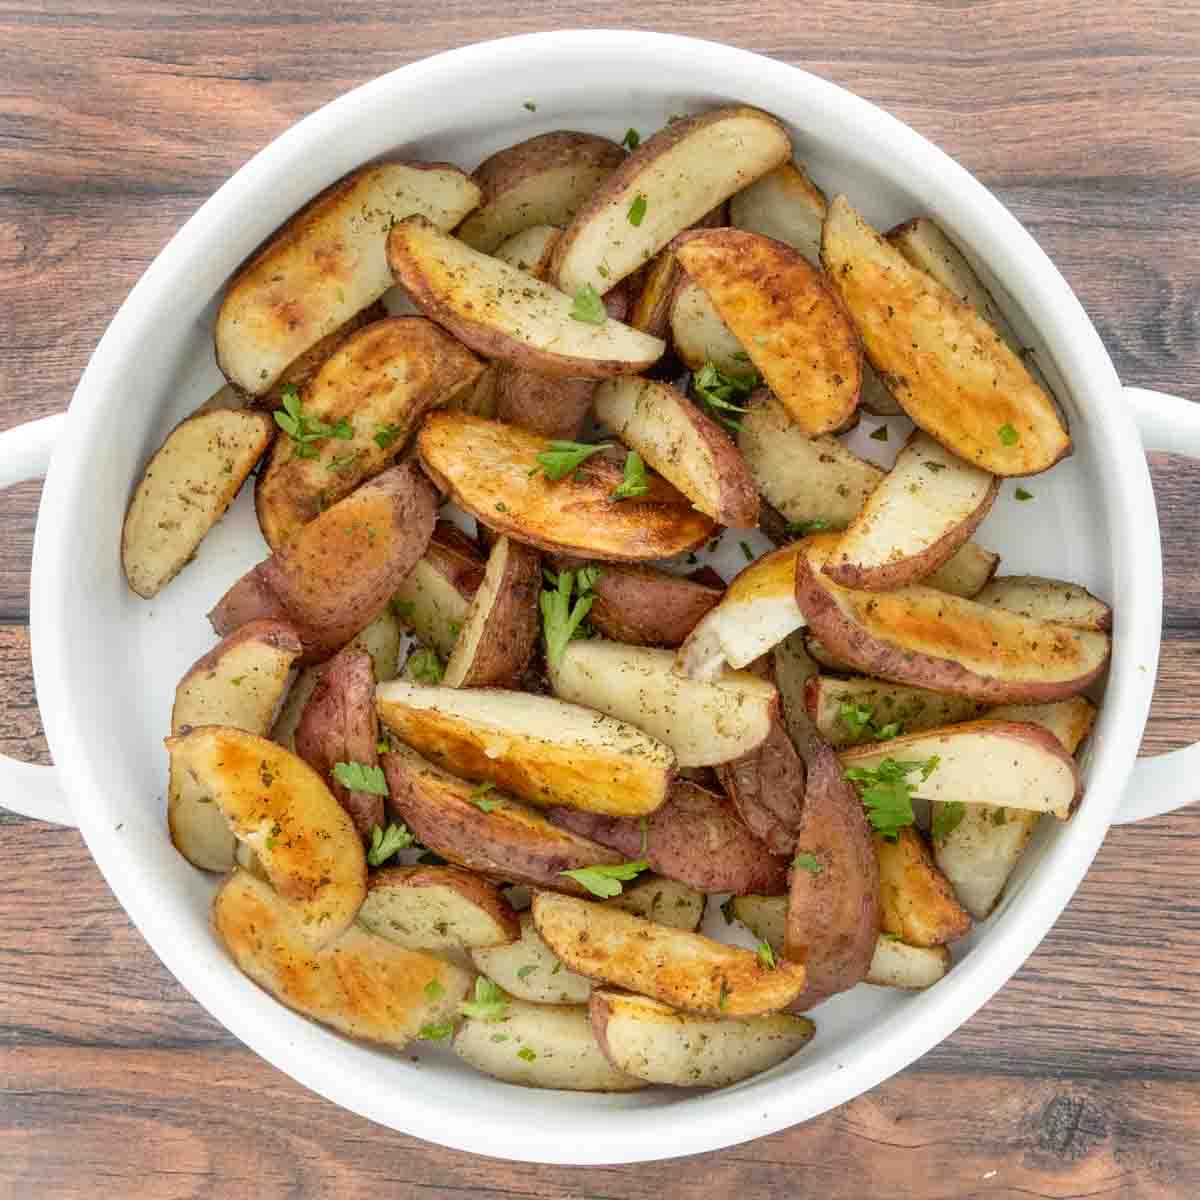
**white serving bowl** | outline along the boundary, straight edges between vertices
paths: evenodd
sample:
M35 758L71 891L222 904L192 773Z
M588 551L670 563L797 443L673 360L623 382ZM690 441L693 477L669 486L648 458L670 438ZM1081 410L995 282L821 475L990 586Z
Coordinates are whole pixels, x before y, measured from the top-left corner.
M787 1127L849 1100L913 1061L959 1026L1020 967L1072 896L1111 823L1185 803L1200 756L1195 748L1134 766L1155 676L1161 629L1161 561L1155 507L1138 426L1153 447L1200 454L1200 417L1183 401L1122 389L1099 337L1064 280L1017 221L968 173L897 120L833 84L751 53L705 42L641 32L585 31L519 37L460 49L404 67L353 91L300 122L247 164L198 211L156 259L115 316L81 381L68 413L0 436L0 486L48 471L37 527L30 601L35 673L54 769L0 761L5 804L19 812L77 824L114 892L161 959L198 1001L247 1045L312 1090L379 1123L441 1144L505 1158L576 1164L648 1160L711 1150ZM966 249L1056 384L1070 416L1076 453L1033 484L1035 504L1013 505L1008 484L982 535L1011 572L1038 571L1080 581L1116 606L1114 652L1103 708L1084 760L1086 798L1069 824L1045 823L994 916L976 929L947 979L917 996L862 986L816 1009L818 1035L810 1048L763 1076L709 1095L659 1090L611 1097L521 1090L473 1073L441 1049L422 1049L420 1064L349 1041L286 1010L239 974L209 931L208 906L215 884L176 854L165 833L163 747L175 681L213 640L204 613L232 581L265 554L246 494L204 544L195 564L151 603L137 599L124 585L118 551L123 511L143 463L171 426L219 385L211 344L216 301L233 269L262 238L323 187L362 162L392 152L472 166L496 148L537 132L566 127L620 136L628 126L651 132L673 114L731 102L762 106L788 123L798 154L827 192L845 191L878 227L927 212Z

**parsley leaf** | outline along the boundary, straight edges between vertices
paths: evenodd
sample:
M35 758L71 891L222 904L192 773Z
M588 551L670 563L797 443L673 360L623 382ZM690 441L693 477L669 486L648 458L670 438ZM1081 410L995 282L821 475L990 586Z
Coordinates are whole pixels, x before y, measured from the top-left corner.
M647 210L647 197L642 193L638 193L629 208L627 216L630 224L636 227L641 225Z
M486 798L488 793L495 790L495 783L485 782L473 789L469 796L470 802L485 813L490 813L495 809L502 806L502 800Z
M885 425L877 428L869 435L871 439L883 442L888 441L889 433L889 428Z
M643 461L637 452L632 450L627 453L623 470L623 480L611 494L610 498L615 501L644 495L650 490Z
M535 112L537 109L537 104L531 100L527 100L523 103L523 107L530 112Z
M630 127L626 132L622 140L621 144L627 147L631 151L637 148L640 143L640 135L634 128Z
M801 852L796 854L792 861L792 866L796 868L802 869L814 875L822 873L825 868L817 859L814 855L808 852Z
M1033 494L1024 488L1019 486L1015 490L1015 498L1019 501L1027 501L1034 498Z
M401 621L407 623L411 623L416 611L416 607L415 602L404 600L394 597L391 602L391 607L394 614Z
M474 1000L460 1002L459 1011L464 1016L490 1022L502 1020L507 1016L509 1003L507 995L490 979L480 976L475 980Z
M876 725L874 721L874 711L871 707L849 703L844 703L839 707L838 718L856 740L867 741L885 741L895 737L902 732L902 723L892 722L882 726Z
M350 469L359 457L360 451L356 450L344 456L335 456L326 465L326 470L340 474Z
M516 972L517 978L523 980L536 971L538 968L537 964L531 964L522 965Z
M527 1046L521 1048L516 1055L526 1062L532 1062L536 1060L537 1056L536 1052L531 1048Z
M997 430L999 441L1005 446L1013 446L1017 445L1020 439L1017 431L1010 423L1006 423Z
M448 1039L453 1034L453 1025L450 1021L438 1024L426 1024L420 1030L418 1036L421 1040L439 1041Z
M435 1001L441 998L444 994L444 988L437 978L433 978L424 986L424 995L431 1001Z
M726 375L710 359L693 377L692 383L694 391L708 415L726 428L736 432L740 429L740 419L724 415L728 413L746 413L748 409L733 402L747 398L762 382L756 370L745 376Z
M546 476L552 481L558 481L578 468L590 457L598 452L611 447L612 443L587 444L570 441L551 441L549 448L538 453L535 457L538 464Z
M403 430L399 424L379 424L374 435L374 440L380 449L386 450L390 448L399 437Z
M932 817L931 832L934 840L944 839L958 827L965 815L965 804L959 801L948 801L936 806Z
M442 663L434 650L423 647L414 651L409 657L406 663L406 670L410 677L418 682L433 685L440 683L444 673Z
M915 824L911 801L916 785L906 779L913 771L920 771L924 781L935 770L940 760L936 755L923 762L901 762L890 758L884 759L875 769L850 767L845 772L847 778L856 784L872 827L887 840L894 841L900 829Z
M770 944L766 939L761 939L756 948L756 953L758 958L763 965L769 969L774 969L778 966L775 954Z
M379 825L372 828L371 845L367 853L367 863L372 866L380 866L398 851L415 844L415 838L405 825L390 824L385 832Z
M807 521L789 522L786 527L786 532L790 535L797 535L801 537L828 530L832 528L832 522L821 517Z
M379 766L371 766L358 762L336 762L331 770L334 780L350 791L382 796L389 796L389 791L383 771Z
M274 412L274 419L279 428L293 441L296 458L314 458L318 455L315 443L331 437L340 440L350 440L353 436L353 429L349 420L343 418L332 425L304 413L299 393L295 385L288 385L281 393L282 408Z
M726 1007L728 998L732 993L732 988L729 987L724 977L721 981L718 1002L718 1007L719 1011L724 1011Z
M572 319L585 323L597 325L603 325L607 319L607 313L601 296L591 284L585 284L575 293L573 305L570 314Z
M648 869L649 865L645 860L615 864L602 864L562 871L558 874L572 879L579 883L594 895L606 898L619 895L623 892L622 881L631 881L639 874Z
M576 573L561 570L554 581L555 590L543 589L540 594L539 603L543 619L543 631L549 660L552 665L559 666L567 645L575 636L582 636L581 627L592 606L594 598L588 589L598 575L588 575L590 568L585 568ZM573 605L570 598L575 585L578 576L578 593Z
M739 543L742 552L748 563L753 563L755 559L754 553L749 545L745 540L741 540Z

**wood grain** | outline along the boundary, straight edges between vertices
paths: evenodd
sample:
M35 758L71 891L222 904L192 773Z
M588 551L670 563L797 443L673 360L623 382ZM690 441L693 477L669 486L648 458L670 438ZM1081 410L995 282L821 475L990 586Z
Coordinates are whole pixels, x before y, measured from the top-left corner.
M976 172L1029 227L1077 290L1126 381L1193 393L1200 366L1200 9L1193 2L832 0L802 10L783 0L703 0L684 6L547 2L348 5L100 0L75 13L26 0L0 0L0 428L61 409L111 314L168 237L232 171L293 121L349 87L413 59L477 39L549 28L643 24L739 44L814 70L889 108ZM149 951L110 894L76 832L0 816L0 1197L378 1196L549 1197L922 1197L1194 1197L1200 1189L1200 808L1113 831L1068 910L1016 978L953 1036L902 1075L828 1116L755 1143L659 1168L534 1169L453 1153L376 1128L312 1096L245 1050L187 996ZM1200 464L1156 454L1151 463L1164 536L1166 638L1145 751L1156 752L1200 739ZM38 487L8 490L0 508L0 752L46 761L28 668L28 562Z

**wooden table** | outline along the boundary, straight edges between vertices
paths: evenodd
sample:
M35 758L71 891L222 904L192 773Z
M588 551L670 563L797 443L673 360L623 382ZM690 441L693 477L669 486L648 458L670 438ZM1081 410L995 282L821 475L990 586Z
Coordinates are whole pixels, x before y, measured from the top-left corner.
M351 86L427 53L504 34L567 26L643 24L733 42L812 69L887 107L976 172L1028 226L1075 286L1127 381L1197 395L1200 356L1200 9L1194 0L997 0L974 3L699 0L683 5L546 3L296 4L103 0L87 6L0 0L0 427L61 410L114 309L170 235L244 159L300 117ZM1113 831L1071 906L1021 973L980 1013L920 1063L861 1099L804 1126L731 1150L652 1168L526 1168L453 1153L375 1127L316 1098L249 1053L200 1009L149 952L105 886L75 832L0 815L0 1197L328 1196L611 1197L1192 1197L1200 1193L1200 809ZM1166 643L1146 749L1158 752L1200 737L1200 608L1195 598L1200 530L1200 466L1158 455L1153 463L1166 551ZM11 489L0 509L0 750L45 760L28 668L27 569L38 489Z

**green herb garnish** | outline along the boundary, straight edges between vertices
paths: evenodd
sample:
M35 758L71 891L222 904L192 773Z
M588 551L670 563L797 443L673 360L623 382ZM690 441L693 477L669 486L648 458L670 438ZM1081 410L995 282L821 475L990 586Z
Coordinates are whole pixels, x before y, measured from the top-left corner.
M1019 435L1016 429L1010 423L1006 423L997 430L999 441L1005 446L1011 447L1019 443Z
M422 1027L418 1035L421 1040L438 1041L445 1040L453 1034L453 1025L450 1021L438 1024L427 1024Z
M1027 501L1033 499L1035 495L1019 485L1015 490L1015 498L1019 501Z
M638 193L635 198L630 207L627 215L630 224L636 227L641 225L647 209L647 200L644 194Z
M585 284L575 293L573 305L570 314L571 318L584 323L602 325L607 321L607 313L601 296L591 284Z
M825 868L814 855L808 852L801 852L796 854L792 861L792 867L802 869L814 875L821 874Z
M441 682L444 672L442 664L436 652L429 648L423 647L414 651L409 657L406 663L407 673L418 682L435 685Z
M931 827L932 836L934 840L943 839L955 830L964 818L966 810L965 803L958 801L947 801L935 807Z
M379 866L399 851L415 844L415 838L405 825L390 824L385 832L379 825L372 828L371 845L367 852L367 863L372 866Z
M400 436L403 431L401 426L397 424L379 424L374 435L374 440L380 449L386 450L391 447Z
M754 562L755 557L751 548L745 540L739 541L739 545L746 560L750 563Z
M274 412L274 420L279 427L294 443L296 457L305 459L317 457L316 443L328 438L348 440L353 437L352 425L348 419L343 418L331 425L304 413L298 390L294 385L288 385L281 393L282 408Z
M540 594L539 603L543 619L543 632L546 644L547 657L552 665L559 666L567 645L573 638L585 635L584 620L591 609L594 599L590 592L590 586L598 575L598 569L583 568L577 573L561 570L555 578L548 572L544 572L555 590L543 589ZM577 585L578 591L573 604L570 596Z
M640 135L634 128L630 127L626 132L622 140L622 144L632 151L640 144Z
M521 1048L517 1053L518 1057L527 1062L532 1062L536 1060L537 1056L536 1052L531 1048L527 1046Z
M745 376L727 375L710 360L692 377L693 390L709 416L728 429L737 432L740 428L740 418L725 415L729 413L744 414L748 409L734 402L749 397L762 383L757 371Z
M613 897L621 894L623 890L622 881L629 881L634 879L642 872L648 869L649 865L645 860L615 864L603 864L562 871L558 874L572 879L579 883L594 895L604 898Z
M877 428L869 435L871 439L883 442L888 441L889 435L889 428L885 425Z
M589 444L557 440L551 442L549 448L538 453L535 457L540 468L551 481L558 481L578 468L589 458L596 453L611 447L612 443Z
M828 519L817 518L807 521L789 522L786 527L786 532L790 535L794 535L802 537L829 530L833 525Z
M537 964L526 964L519 968L516 973L517 977L522 980L526 979L530 975L535 972L538 968Z
M775 954L770 944L766 939L761 939L756 948L756 953L758 958L763 965L769 969L774 969L778 966Z
M936 755L923 762L902 762L889 758L885 759L874 769L852 767L845 770L846 777L856 784L872 827L887 840L894 841L900 829L915 824L911 801L916 785L908 782L907 776L915 771L921 771L922 781L926 780L940 762Z
M497 799L489 799L487 794L495 790L495 784L490 782L484 782L475 787L468 797L471 803L485 813L490 813L495 809L502 806L502 801Z
M389 796L389 791L383 771L380 767L352 761L352 762L335 762L331 772L335 781L350 791L382 796Z
M425 986L424 991L426 997L431 1001L435 1001L441 998L444 993L444 989L438 979L434 978L429 981Z
M509 1001L507 995L491 980L479 975L475 982L474 1000L459 1002L459 1011L464 1016L490 1022L501 1020L507 1016Z
M724 1011L726 1007L728 998L732 994L732 990L728 985L726 980L723 977L721 980L718 1003L719 1011Z
M650 490L643 461L637 452L632 450L627 453L624 465L622 481L611 494L610 498L616 501L644 495Z

